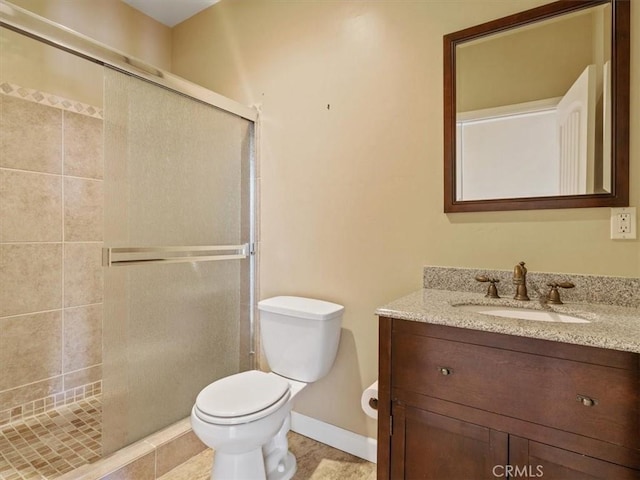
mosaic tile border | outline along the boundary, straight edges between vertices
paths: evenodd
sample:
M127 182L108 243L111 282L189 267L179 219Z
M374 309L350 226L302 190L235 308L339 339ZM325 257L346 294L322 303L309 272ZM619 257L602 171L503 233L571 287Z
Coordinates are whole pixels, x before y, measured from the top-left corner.
M5 95L14 97L40 104L88 116L99 119L103 119L103 110L94 106L48 93L15 85L7 82L4 82L0 84L0 93Z
M35 415L53 410L58 407L80 401L101 394L102 390L102 380L93 383L84 385L25 403L6 410L0 411L0 426L2 426L31 417Z

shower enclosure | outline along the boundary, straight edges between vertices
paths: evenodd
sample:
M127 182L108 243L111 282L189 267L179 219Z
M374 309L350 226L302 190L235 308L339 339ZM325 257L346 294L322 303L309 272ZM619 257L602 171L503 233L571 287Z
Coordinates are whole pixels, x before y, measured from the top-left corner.
M253 367L254 266L254 133L255 111L82 37L2 1L1 12L0 127L0 478L26 478L36 473L53 479L80 465L98 459L188 416L196 395L208 382ZM59 426L68 434L53 432Z

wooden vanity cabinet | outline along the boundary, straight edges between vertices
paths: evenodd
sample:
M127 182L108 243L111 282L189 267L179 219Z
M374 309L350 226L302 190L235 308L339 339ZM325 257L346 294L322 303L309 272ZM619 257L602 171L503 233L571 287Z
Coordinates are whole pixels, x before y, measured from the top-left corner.
M640 355L633 353L380 317L379 347L378 479L443 479L541 478L545 480L598 479L640 479Z

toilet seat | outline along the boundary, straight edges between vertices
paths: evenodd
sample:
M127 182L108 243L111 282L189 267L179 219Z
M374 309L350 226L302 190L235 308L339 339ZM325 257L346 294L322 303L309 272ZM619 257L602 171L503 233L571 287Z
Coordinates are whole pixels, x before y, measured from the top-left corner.
M281 377L256 370L252 370L226 377L214 382L202 390L196 399L194 413L204 422L221 425L233 425L252 422L264 417L277 410L288 401L291 395L289 383Z

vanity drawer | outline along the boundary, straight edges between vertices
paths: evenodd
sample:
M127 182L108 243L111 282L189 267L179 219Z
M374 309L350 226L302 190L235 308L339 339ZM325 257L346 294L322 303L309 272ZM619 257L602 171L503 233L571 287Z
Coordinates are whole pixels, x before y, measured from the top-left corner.
M392 388L405 390L449 401L633 448L640 448L640 430L638 404L638 392L639 380L637 370L598 365L571 360L431 337L395 332L392 341Z

